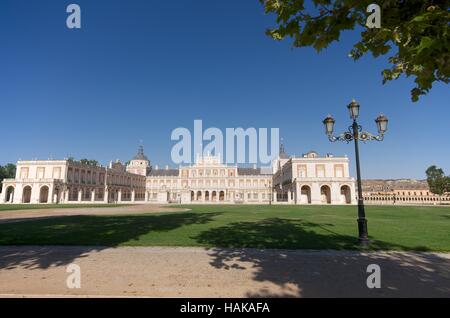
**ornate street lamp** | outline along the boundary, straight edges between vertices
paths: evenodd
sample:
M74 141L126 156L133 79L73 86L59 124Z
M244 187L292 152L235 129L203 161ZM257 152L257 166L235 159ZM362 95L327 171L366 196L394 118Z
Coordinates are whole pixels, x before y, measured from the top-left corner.
M347 107L350 113L350 117L353 121L352 125L348 127L348 131L342 133L337 136L333 136L334 125L335 121L329 114L323 121L326 134L331 142L344 141L348 143L354 140L355 150L358 194L358 220L357 218L358 225L359 241L361 245L366 246L369 244L367 227L367 221L365 215L364 203L362 193L360 166L358 140L365 142L371 140L381 141L384 139L384 135L387 130L388 118L382 114L377 117L375 121L377 125L379 135L374 135L361 129L363 128L357 123L356 119L358 118L360 105L354 100L353 100Z

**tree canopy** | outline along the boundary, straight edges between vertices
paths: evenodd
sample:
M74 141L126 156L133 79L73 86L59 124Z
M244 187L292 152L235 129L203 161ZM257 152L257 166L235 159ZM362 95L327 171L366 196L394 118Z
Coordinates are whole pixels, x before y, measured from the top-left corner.
M95 166L99 166L99 164L97 160L83 158L83 159L78 160L79 163L87 165ZM77 160L73 157L68 157L67 159L68 161L77 162Z
M11 178L15 178L16 170L16 165L11 163L10 163L3 166L0 165L0 184L3 179ZM1 184L0 187L1 189Z
M390 54L388 60L392 67L382 70L383 84L399 77L403 74L414 78L415 86L411 91L411 100L416 101L430 90L435 82L449 83L450 67L450 46L449 42L450 0L385 0L381 1L367 0L313 0L309 1L299 0L259 0L264 6L265 12L275 14L277 26L266 31L269 36L277 40L291 38L294 47L305 47L310 46L320 51L334 41L339 41L341 32L347 30L353 30L358 26L363 28L359 40L348 53L356 61L369 52L375 57L386 54ZM373 3L378 4L381 9L381 28L366 28L366 22L369 15L366 8Z
M80 159L80 163L93 166L97 166L99 165L98 161L92 159L88 159L84 158L85 159Z
M427 180L429 187L431 192L436 194L441 195L445 192L446 192L450 191L450 176L445 176L444 171L440 168L434 165L432 165L426 170Z

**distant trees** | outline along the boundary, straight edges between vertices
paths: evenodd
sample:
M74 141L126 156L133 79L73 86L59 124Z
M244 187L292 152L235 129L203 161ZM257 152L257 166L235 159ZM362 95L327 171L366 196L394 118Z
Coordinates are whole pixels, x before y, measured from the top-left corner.
M3 180L4 179L11 178L15 178L16 170L16 165L11 163L10 163L3 166L0 165L0 184ZM0 188L1 190L1 185Z
M446 176L444 173L443 169L436 167L438 166L432 165L426 171L427 181L431 192L435 194L441 195L445 192L449 192L450 190L450 176Z
M80 159L80 161L79 162L83 164L94 166L98 166L99 165L98 161L90 159L83 158L85 159Z
M83 159L78 160L79 163L92 166L99 166L99 164L97 160L83 158ZM66 160L73 162L77 162L77 161L74 157L70 157Z

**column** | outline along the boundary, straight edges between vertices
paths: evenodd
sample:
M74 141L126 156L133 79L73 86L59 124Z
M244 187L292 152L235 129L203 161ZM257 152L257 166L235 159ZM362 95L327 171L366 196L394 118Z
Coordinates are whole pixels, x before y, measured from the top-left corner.
M122 193L121 189L119 189L118 194L118 199L117 200L119 203L122 202Z
M145 201L146 203L149 199L149 192L147 191L145 191Z
M131 202L135 202L135 189L133 189L131 195Z
M311 185L310 190L311 188L311 203L314 204L322 204L321 192L319 183L315 182L314 181Z
M79 203L80 202L82 201L82 191L80 188L78 191L78 199L77 197Z
M272 202L275 203L277 202L277 193L275 190L272 194L273 198L272 197Z
M38 184L34 184L32 187L30 202L31 203L41 203L39 202L40 194L40 185Z
M107 187L106 186L104 193L104 197L103 199L104 203L108 203L109 196L109 192Z
M49 190L47 200L48 203L54 203L54 198L53 193L54 187L52 184L49 188Z
M345 200L344 198L344 202L341 202L341 185L335 182L331 185L330 189L331 195L331 203L343 203L345 204Z
M296 184L294 190L294 204L298 204L299 198L298 193L299 189L298 184Z
M15 195L14 196L14 202L17 203L22 203L23 201L23 185L16 185L15 189L14 190Z
M290 190L286 193L288 193L288 203L290 204L292 201L292 191Z
M91 202L94 202L95 200L96 191L94 188L91 192Z
M1 201L2 203L6 203L6 196L7 190L5 184L3 184L1 195Z

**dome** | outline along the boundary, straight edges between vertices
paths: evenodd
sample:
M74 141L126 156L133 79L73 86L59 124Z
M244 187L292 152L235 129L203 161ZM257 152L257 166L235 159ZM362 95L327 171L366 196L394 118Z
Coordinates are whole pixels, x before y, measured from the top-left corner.
M132 160L142 160L149 161L147 157L146 157L144 153L143 146L141 145L138 150L137 154L134 156Z

